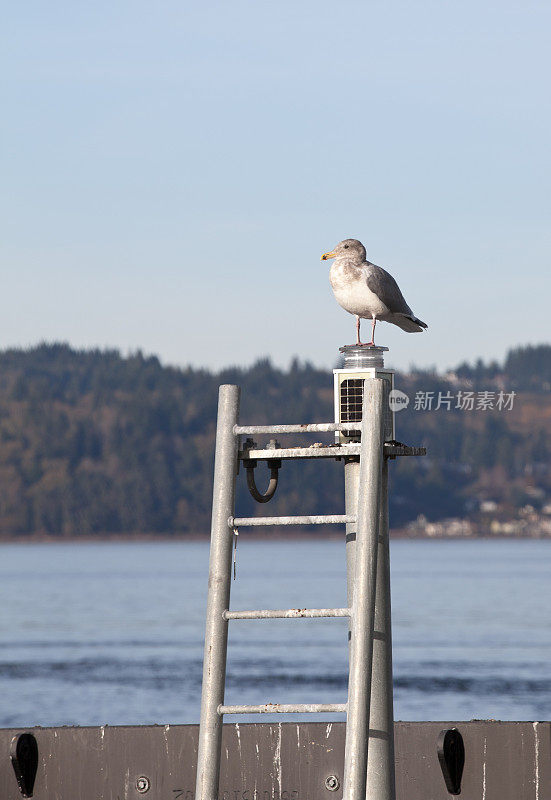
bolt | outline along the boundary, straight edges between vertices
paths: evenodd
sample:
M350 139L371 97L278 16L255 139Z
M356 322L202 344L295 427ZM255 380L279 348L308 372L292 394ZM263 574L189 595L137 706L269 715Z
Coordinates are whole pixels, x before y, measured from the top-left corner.
M139 793L146 793L150 788L150 780L145 776L140 776L136 782L136 788Z
M340 787L340 781L336 775L329 775L325 781L325 786L327 790L333 792L337 791Z

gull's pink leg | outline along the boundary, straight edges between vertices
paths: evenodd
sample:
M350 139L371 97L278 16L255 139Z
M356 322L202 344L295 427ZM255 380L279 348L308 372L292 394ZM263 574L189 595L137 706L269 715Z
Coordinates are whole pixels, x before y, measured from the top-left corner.
M370 346L375 346L374 338L376 321L376 317L374 316L373 315L372 322L372 332L371 341L367 344Z
M356 324L357 340L356 344L358 345L362 345L360 338L360 317L356 315Z

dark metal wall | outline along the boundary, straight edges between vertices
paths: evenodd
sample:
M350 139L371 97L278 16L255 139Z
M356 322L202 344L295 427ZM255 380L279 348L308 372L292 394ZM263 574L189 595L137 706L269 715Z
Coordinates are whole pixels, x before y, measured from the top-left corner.
M194 725L74 728L28 728L37 744L37 767L32 796L38 800L183 800L194 800L198 726ZM438 800L450 797L438 753L442 730L457 728L466 754L459 795L466 800L551 800L551 723L473 721L469 722L401 722L395 724L397 791L398 800ZM344 749L344 723L225 724L224 729L220 800L340 800ZM0 732L0 800L19 800L23 796L18 786L14 762L22 782L30 782L32 765L34 743L32 737L20 738L24 730L3 728ZM458 741L454 742L455 751L447 754L450 768L453 773Z

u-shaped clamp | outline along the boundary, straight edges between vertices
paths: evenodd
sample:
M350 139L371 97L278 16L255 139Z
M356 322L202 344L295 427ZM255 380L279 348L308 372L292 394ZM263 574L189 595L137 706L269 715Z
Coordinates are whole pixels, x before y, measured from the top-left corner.
M266 503L270 501L275 494L278 484L278 475L281 464L281 459L271 459L267 461L267 465L270 470L270 478L268 486L265 492L261 493L256 485L254 471L257 465L257 460L249 460L245 462L247 481L247 485L251 495L258 503Z

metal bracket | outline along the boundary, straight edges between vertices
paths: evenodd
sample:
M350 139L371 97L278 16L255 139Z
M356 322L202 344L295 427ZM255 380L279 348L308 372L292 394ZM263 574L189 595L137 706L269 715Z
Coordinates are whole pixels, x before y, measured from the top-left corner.
M239 461L245 463L255 461L271 461L276 453L279 460L314 459L322 458L335 460L348 459L359 460L361 445L357 443L347 443L340 445L335 444L325 445L315 444L308 447L297 447L272 449L268 448L257 448L256 444L252 439L248 439L238 454ZM384 442L383 449L384 457L391 459L402 456L426 456L426 447L411 447L395 441Z
M426 448L422 447L414 447L406 445L403 443L396 440L392 440L384 443L384 453L386 458L393 460L397 457L402 456L422 456L426 455Z
M465 759L465 750L462 736L456 728L442 730L438 738L437 749L438 757L447 789L450 794L459 795L461 791L461 782Z
M27 732L17 735L12 739L10 751L10 757L20 791L23 797L29 798L33 796L34 783L36 776L38 764L38 746L35 738L33 734Z
M278 484L279 470L281 467L281 459L267 459L267 465L270 470L270 480L267 488L265 492L261 493L258 488L255 480L254 471L257 465L257 460L244 457L243 462L246 469L247 485L251 495L258 503L266 503L270 501L276 492ZM245 452L253 449L256 445L252 439L247 439L244 446ZM274 450L280 447L279 443L275 440L271 440L268 445L268 450Z

